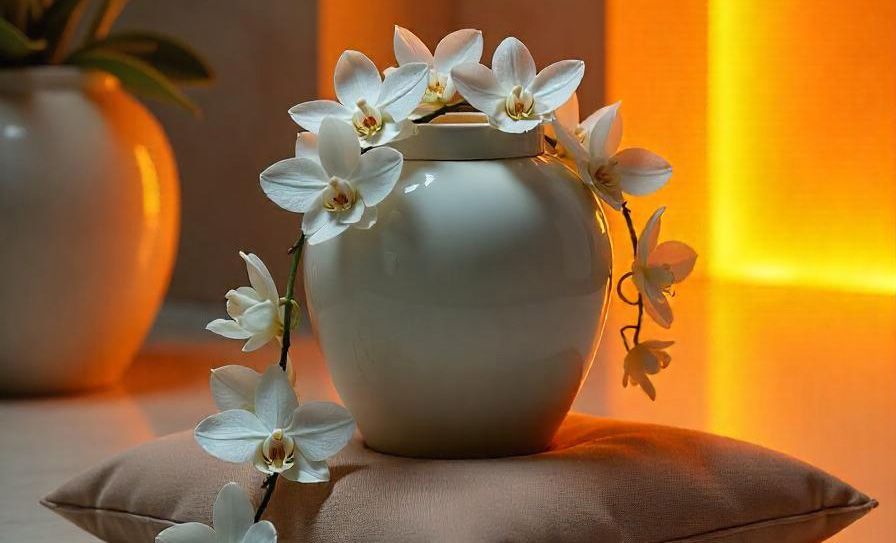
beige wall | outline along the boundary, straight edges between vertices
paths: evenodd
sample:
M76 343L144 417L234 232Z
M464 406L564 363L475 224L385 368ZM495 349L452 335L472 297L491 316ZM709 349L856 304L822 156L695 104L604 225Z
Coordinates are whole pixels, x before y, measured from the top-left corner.
M245 283L245 268L236 252L241 249L258 253L269 263L280 285L285 281L286 251L298 230L298 216L284 212L268 201L259 188L258 175L267 165L292 154L296 127L287 114L288 107L316 96L316 1L268 0L261 2L242 0L131 0L116 28L144 28L171 33L190 43L207 58L218 76L213 86L188 91L202 108L203 118L197 119L175 108L149 104L167 130L179 163L182 190L182 230L178 257L169 293L169 298L207 300L222 299L227 289Z
M582 58L589 65L579 94L585 109L597 108L603 93L603 1L563 0L547 3L533 0L429 2L414 0L383 0L372 3L346 0L190 0L132 0L118 24L119 28L141 27L171 33L189 42L207 57L219 76L214 86L190 92L205 112L200 120L169 107L150 105L168 131L181 171L183 210L181 243L169 295L170 299L220 300L227 289L245 283L244 268L236 254L239 249L257 252L268 264L280 285L288 262L285 253L298 231L298 216L282 211L265 199L258 186L258 175L266 166L291 154L296 127L285 112L294 104L319 97L332 97L332 69L342 49L361 49L383 68L394 63L392 52L393 24L409 27L432 47L445 33L465 26L483 29L486 40L485 63L489 62L494 47L506 36L515 35L529 45L540 66L565 58Z

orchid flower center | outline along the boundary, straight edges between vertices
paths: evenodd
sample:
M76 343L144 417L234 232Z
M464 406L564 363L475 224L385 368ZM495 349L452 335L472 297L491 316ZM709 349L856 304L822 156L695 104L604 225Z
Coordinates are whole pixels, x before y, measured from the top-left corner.
M261 452L265 465L271 473L280 473L289 469L293 466L295 459L295 443L292 438L284 434L283 429L277 428L263 441Z
M381 130L383 123L382 113L375 107L368 104L366 100L362 98L356 102L356 109L352 117L352 122L358 135L365 138L369 138Z
M515 120L527 119L532 117L534 108L534 97L530 92L524 89L519 85L515 85L505 101L505 107L507 115Z
M444 96L447 84L447 76L439 73L432 69L430 72L428 86L423 97L423 102L432 103L444 102L451 97Z
M648 349L646 354L641 359L641 368L645 373L653 375L659 373L661 367L661 363L655 352Z
M664 263L665 264L651 265L645 271L646 279L667 295L672 295L672 290L671 288L674 281L674 276L669 265Z
M619 176L615 169L615 163L611 162L607 162L600 165L592 171L592 177L595 184L599 185L611 190L615 190L619 188Z
M327 211L335 213L347 211L352 208L357 198L354 188L348 182L333 176L330 180L323 197L323 206Z

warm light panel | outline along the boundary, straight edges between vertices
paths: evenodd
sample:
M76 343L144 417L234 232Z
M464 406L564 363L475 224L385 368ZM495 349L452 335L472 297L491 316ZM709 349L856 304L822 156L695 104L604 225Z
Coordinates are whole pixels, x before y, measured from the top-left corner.
M896 292L896 53L896 4L888 0L828 1L802 1L771 4L749 0L716 0L708 3L708 161L712 233L708 256L712 274L729 279L875 292Z
M656 195L636 201L637 218L662 204L671 206L664 219L665 234L693 243L713 276L738 281L891 293L896 292L896 36L896 4L888 0L763 2L732 0L665 2L653 0L606 1L607 101L623 99L624 145L646 146L666 156L676 168L671 183Z

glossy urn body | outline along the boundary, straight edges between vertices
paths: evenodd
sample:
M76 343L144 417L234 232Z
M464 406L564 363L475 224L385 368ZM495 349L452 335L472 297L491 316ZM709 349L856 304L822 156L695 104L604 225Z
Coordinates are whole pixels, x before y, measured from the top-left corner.
M368 447L392 454L428 457L488 457L542 452L564 418L592 363L604 323L611 269L611 249L604 215L591 193L562 161L543 154L541 130L519 135L503 134L485 124L470 124L463 116L448 123L421 126L418 137L393 145L405 154L403 173L393 194L380 205L378 222L370 231L351 229L336 239L305 249L305 287L315 329L338 392L355 417Z

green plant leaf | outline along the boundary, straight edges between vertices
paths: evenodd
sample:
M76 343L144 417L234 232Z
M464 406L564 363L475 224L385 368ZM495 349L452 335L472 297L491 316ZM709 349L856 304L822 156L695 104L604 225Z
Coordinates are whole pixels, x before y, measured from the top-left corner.
M24 32L27 33L27 18L29 14L29 8L32 0L0 0L0 17Z
M211 70L198 54L187 45L170 37L148 32L122 32L111 35L106 39L89 45L86 49L91 50L97 48L114 51L137 58L150 65L174 82L188 84L205 83L214 78Z
M36 23L42 16L45 9L43 0L0 0L0 18L3 18L14 25L27 35L33 30Z
M145 62L137 58L115 51L98 48L83 51L69 57L66 62L83 68L90 68L104 71L117 77L126 88L137 95L178 105L195 114L199 113L197 106L187 97L163 74Z
M4 19L0 19L0 60L13 61L20 60L35 52L42 50L45 46L44 41L35 41L30 39L20 30L15 26Z
M107 36L114 22L118 17L129 0L102 0L96 11L88 33L88 39L95 41L103 39Z
M58 63L63 57L66 46L76 29L86 5L86 0L55 0L48 7L41 22L39 29L39 35L47 41L48 63Z

